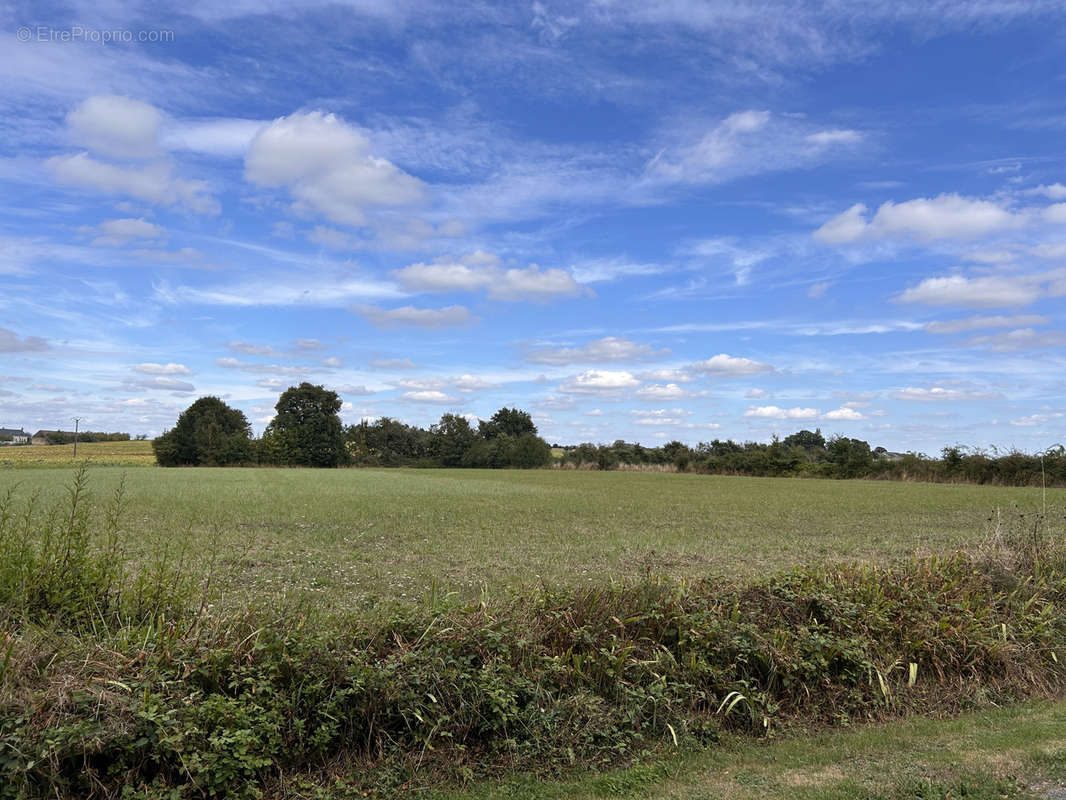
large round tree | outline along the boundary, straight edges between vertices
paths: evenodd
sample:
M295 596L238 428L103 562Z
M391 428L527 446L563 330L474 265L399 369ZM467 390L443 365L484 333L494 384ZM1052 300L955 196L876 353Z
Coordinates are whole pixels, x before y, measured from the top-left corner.
M218 397L209 396L198 399L180 415L174 428L154 440L152 444L157 461L162 466L217 466L251 462L253 455L250 426L243 412L229 406Z
M337 393L320 386L305 382L296 387L291 387L283 393L275 407L276 415L265 431L264 438L268 440L280 463L298 466L335 467L348 462L342 423L338 415L342 403Z

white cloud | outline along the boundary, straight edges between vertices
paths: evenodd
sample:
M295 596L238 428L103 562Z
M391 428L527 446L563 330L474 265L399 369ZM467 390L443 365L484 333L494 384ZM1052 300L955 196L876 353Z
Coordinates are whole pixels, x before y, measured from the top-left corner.
M77 144L109 157L144 159L157 155L159 131L163 116L162 112L150 104L127 97L112 95L101 95L88 98L66 116L69 137Z
M736 377L774 371L774 366L746 358L730 356L726 354L719 354L706 360L688 366L689 371L716 377Z
M121 246L132 239L153 240L164 238L166 234L166 228L146 221L142 218L125 218L104 221L93 229L100 234L92 241L92 245L113 246Z
M464 374L450 381L450 385L462 392L466 393L499 388L499 385L470 374Z
M302 365L262 364L251 364L232 357L215 358L215 365L225 369L233 369L254 374L281 375L293 377L301 377L315 371L313 367Z
M380 328L390 327L411 326L432 329L469 325L476 319L465 306L454 305L436 309L417 308L412 306L404 306L392 309L385 309L370 305L356 307L355 311L369 323Z
M393 272L394 277L409 291L436 293L486 291L490 297L509 301L522 300L540 301L555 297L574 296L589 292L564 270L555 268L542 270L536 263L524 268L503 268L494 255L479 251L461 259L453 260L439 260L433 263L415 263Z
M229 341L224 343L224 346L232 351L248 355L264 356L271 357L278 357L282 354L270 345L259 345L252 343L237 341Z
M156 363L146 362L136 365L133 369L135 372L152 375L191 375L195 373L183 364L173 363L160 364Z
M1061 331L1037 331L1031 328L1024 328L1002 333L989 335L975 336L965 342L966 346L980 347L992 352L1013 352L1025 350L1059 347L1066 344L1066 335Z
M1009 327L1042 325L1050 323L1050 318L1037 315L1018 315L1014 316L974 316L962 319L930 322L925 325L924 330L929 333L938 334L951 334L991 328L1005 328Z
M95 160L85 153L68 155L51 157L44 162L45 166L59 182L108 194L124 194L152 203L167 206L183 206L197 213L218 214L219 206L206 182L198 180L186 180L173 176L171 166L161 162L139 167L118 166Z
M613 281L624 277L654 275L667 271L668 267L659 264L634 262L619 258L604 258L600 259L587 259L570 265L570 271L576 281L582 284Z
M661 151L648 165L646 173L654 179L693 183L714 183L746 175L808 166L826 160L834 152L851 148L863 141L862 133L852 130L813 130L809 124L786 115L777 115L765 110L746 110L731 114L707 130L693 143Z
M1060 183L1055 183L1048 185L1041 185L1032 189L1027 190L1023 193L1031 195L1039 195L1055 201L1066 200L1066 186Z
M272 188L286 187L295 200L295 208L299 213L319 212L337 224L360 226L367 224L367 210L375 207L407 205L419 201L423 195L422 183L386 160L375 156L370 151L370 143L359 131L334 115L316 111L295 113L275 120L256 135L251 144L245 160L245 177L255 185Z
M338 368L344 365L338 357L331 357L333 356L322 359L320 362L322 366L329 368Z
M932 388L914 387L905 387L889 395L898 400L912 402L931 402L997 399L1000 395L993 393L949 388L938 386Z
M317 339L313 338L297 338L292 341L292 349L303 352L316 352L326 349L324 345Z
M860 143L864 137L860 132L848 129L833 129L818 132L811 134L806 137L807 141L819 147L825 147L833 145L843 144L847 145Z
M758 388L754 388L746 391L744 396L747 398L754 399L758 399L766 396L769 394L766 390Z
M940 239L968 239L1023 226L1028 221L1024 215L1016 214L992 202L964 197L957 194L943 194L933 198L920 198L900 203L889 201L881 205L871 220L866 222L866 205L856 204L827 222L814 232L814 238L829 244L841 244L866 238L909 237L928 242Z
M631 373L626 371L598 370L593 369L584 372L565 381L560 385L559 390L566 394L605 395L615 395L627 390L633 389L640 385L640 381Z
M1062 419L1065 415L1060 412L1046 412L1021 417L1010 421L1011 425L1019 427L1033 427L1043 425L1054 420Z
M443 392L434 390L421 390L417 391L410 391L400 394L401 398L413 402L430 404L451 405L455 405L463 403L463 398L454 396L448 395Z
M1004 307L1026 305L1038 300L1041 293L1040 287L1030 278L1023 276L969 278L959 275L925 279L915 287L905 290L898 298L898 302L932 305L950 305L968 307Z
M412 369L417 366L414 362L407 358L398 359L394 358L386 358L384 359L377 359L370 362L370 366L380 369Z
M154 286L156 299L168 304L187 303L239 307L270 306L310 306L343 307L358 299L396 298L405 296L396 287L388 283L344 275L337 276L279 273L263 275L258 279L245 282L211 287L171 286L164 281Z
M665 384L651 384L644 386L635 392L636 396L643 399L656 400L666 400L680 398L686 396L687 392L675 383L669 383Z
M744 414L745 417L753 418L776 419L816 419L819 415L819 410L812 408L805 408L799 407L787 408L782 408L772 405L759 407L750 407Z
M173 378L160 376L148 379L131 382L131 385L140 388L158 390L166 390L178 393L192 393L196 390L192 384L185 381L181 381Z
M649 381L669 383L687 383L696 379L686 370L677 369L663 368L640 373L637 375L640 379Z
M1045 220L1055 224L1061 224L1066 223L1066 203L1056 203L1045 208L1042 213Z
M821 418L830 421L858 421L866 419L864 415L852 408L844 405L843 407L824 413Z
M577 363L589 363L635 361L665 356L669 351L657 351L648 345L643 345L617 337L605 337L580 347L572 348L536 348L526 353L525 357L528 362L558 365Z

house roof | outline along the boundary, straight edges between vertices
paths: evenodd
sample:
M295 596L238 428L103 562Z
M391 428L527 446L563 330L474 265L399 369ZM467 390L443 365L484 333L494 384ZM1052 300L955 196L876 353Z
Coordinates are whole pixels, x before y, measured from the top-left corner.
M30 436L25 430L21 429L16 429L0 428L0 436L4 435L8 436L12 436L19 435Z

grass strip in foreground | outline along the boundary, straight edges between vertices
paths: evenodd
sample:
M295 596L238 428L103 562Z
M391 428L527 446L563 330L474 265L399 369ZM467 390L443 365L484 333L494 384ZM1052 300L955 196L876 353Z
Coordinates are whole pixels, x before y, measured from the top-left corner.
M794 730L782 738L755 742L745 737L727 736L713 746L649 764L570 781L548 781L526 778L477 783L461 791L425 791L423 800L487 800L505 797L515 800L599 800L605 798L663 800L790 798L797 800L912 800L916 798L1066 798L1066 701L1030 702L942 719L924 717L809 733Z

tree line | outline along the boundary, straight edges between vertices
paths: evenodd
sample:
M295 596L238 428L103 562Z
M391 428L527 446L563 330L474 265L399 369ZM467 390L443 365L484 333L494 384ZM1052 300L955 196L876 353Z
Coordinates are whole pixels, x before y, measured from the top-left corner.
M563 454L553 458L552 449L540 436L530 414L516 408L501 408L488 420L471 420L448 412L427 429L386 417L345 426L339 416L342 401L335 392L304 382L283 392L275 407L276 415L259 439L254 437L245 415L216 397L201 397L179 416L176 426L152 442L157 461L162 466L232 465L529 468L552 466L581 469L662 468L683 472L770 477L798 476L832 478L862 478L1032 486L1066 486L1066 450L1059 444L1039 454L991 451L955 446L944 448L938 458L921 453L894 453L861 439L842 436L825 437L820 430L803 430L767 443L716 439L691 446L676 440L654 448L618 440L609 445L589 443L559 447Z
M916 452L894 453L883 447L873 447L862 439L840 436L826 437L819 431L802 430L782 439L775 436L769 443L720 440L700 443L694 447L675 441L651 448L619 440L609 445L587 443L565 448L561 465L573 468L605 470L662 465L684 472L769 477L801 476L831 478L860 478L1030 486L1066 486L1066 448L1058 444L1040 453L1030 454L1015 450L1004 452L955 445L943 448L939 458Z
M306 382L283 392L275 407L276 414L260 438L254 438L246 416L217 397L201 397L180 415L174 428L152 441L157 462L162 466L190 466L261 465L328 467L348 466L388 466L530 468L547 466L552 460L551 447L539 436L530 414L515 408L502 408L488 420L479 420L476 429L466 417L448 413L427 430L386 417L345 427L339 416L341 401L337 393Z

